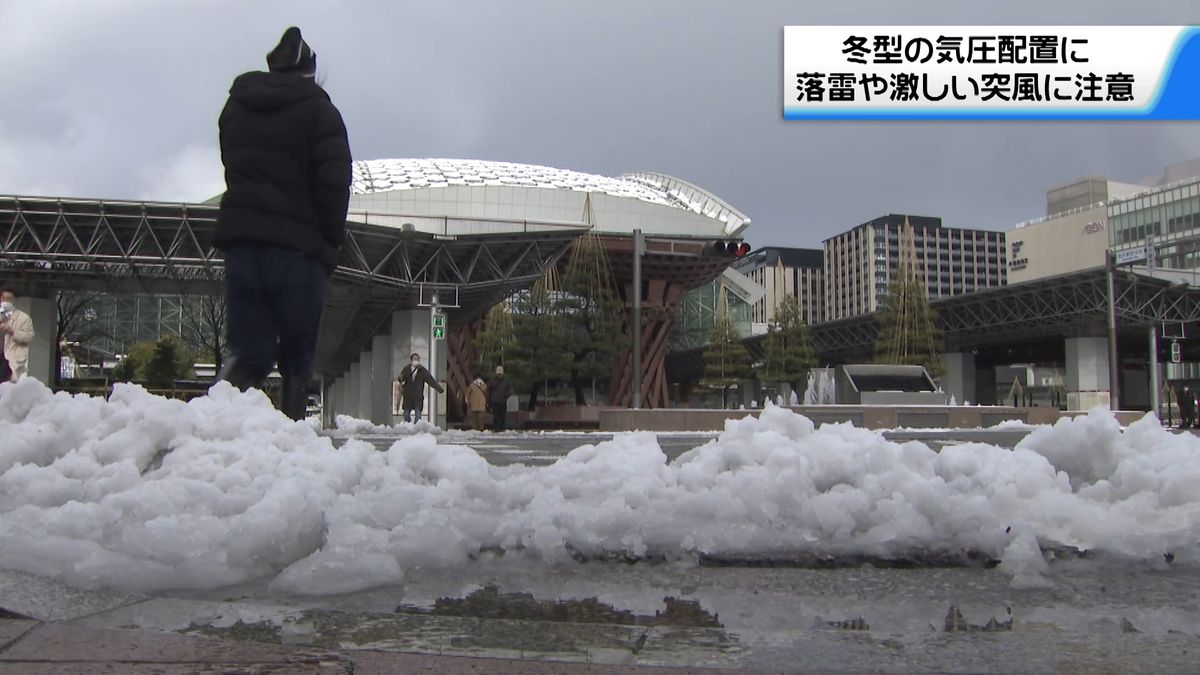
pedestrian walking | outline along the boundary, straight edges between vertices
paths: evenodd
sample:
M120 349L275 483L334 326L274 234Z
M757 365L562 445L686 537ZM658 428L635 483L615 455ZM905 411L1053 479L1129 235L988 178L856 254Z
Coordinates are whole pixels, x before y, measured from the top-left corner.
M35 336L32 319L29 315L15 307L16 293L10 289L4 289L0 294L0 333L3 337L3 355L9 371L9 380L14 383L24 378L28 372L29 347Z
M501 432L505 430L506 423L507 403L508 399L511 394L511 386L505 377L503 366L496 366L495 375L488 384L488 397L493 417L492 427L493 431Z
M469 422L473 430L482 431L484 427L484 417L487 409L488 399L488 385L477 375L468 387L466 394Z
M420 419L424 409L424 391L427 384L440 393L445 390L421 363L419 354L413 352L410 356L410 362L402 371L397 380L401 390L402 409L405 422L416 422Z
M316 55L296 27L289 27L267 58L268 71L246 72L235 79L219 119L221 156L225 168L226 192L222 195L214 244L224 252L228 333L232 356L220 377L240 388L261 387L276 362L283 382L278 407L294 421L304 418L328 276L335 270L344 238L351 177L351 157L344 120L324 89L315 81Z
M1196 403L1194 395L1189 386L1185 386L1178 398L1181 419L1180 426L1185 429L1192 428L1195 422Z

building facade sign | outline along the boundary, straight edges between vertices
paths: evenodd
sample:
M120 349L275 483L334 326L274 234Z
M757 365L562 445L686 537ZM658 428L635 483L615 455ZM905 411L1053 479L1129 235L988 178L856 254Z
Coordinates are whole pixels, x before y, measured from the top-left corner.
M1027 257L1023 255L1023 240L1012 241L1012 249L1009 258L1009 270L1019 270L1023 269L1027 266L1029 261Z

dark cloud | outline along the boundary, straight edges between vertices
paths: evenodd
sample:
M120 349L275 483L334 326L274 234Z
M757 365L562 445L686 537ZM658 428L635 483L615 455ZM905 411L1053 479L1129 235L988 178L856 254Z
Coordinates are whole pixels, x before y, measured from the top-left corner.
M143 0L0 3L0 61L5 67L5 95L0 98L0 192L124 198L202 199L221 189L214 124L231 78L242 71L264 67L264 57L287 25L298 24L316 50L324 83L345 115L356 157L465 157L530 162L613 175L640 168L672 174L710 189L753 217L750 239L757 244L810 245L881 213L900 211L942 216L949 224L1000 229L1043 214L1045 190L1090 173L1131 182L1200 154L1200 128L1186 124L1100 123L786 123L781 116L782 27L791 24L1196 24L1200 11L1192 0L1145 2L1107 8L1084 0L1057 3L857 2L828 7L788 0L690 3L685 0L574 2L539 0L412 2L171 2Z

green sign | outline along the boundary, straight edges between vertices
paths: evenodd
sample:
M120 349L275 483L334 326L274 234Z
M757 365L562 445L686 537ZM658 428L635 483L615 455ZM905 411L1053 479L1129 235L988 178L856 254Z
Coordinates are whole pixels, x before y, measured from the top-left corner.
M445 331L444 327L439 327L435 326L433 333L435 340L443 340L445 337Z
M439 328L444 329L446 324L446 315L439 313L434 314L433 320L433 324L435 328Z

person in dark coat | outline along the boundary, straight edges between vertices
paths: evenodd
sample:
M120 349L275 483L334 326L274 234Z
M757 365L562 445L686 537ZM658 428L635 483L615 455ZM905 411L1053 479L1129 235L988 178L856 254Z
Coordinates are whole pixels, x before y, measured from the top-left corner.
M232 354L220 377L240 388L261 387L276 362L283 381L278 407L293 420L304 418L327 280L336 267L344 237L351 179L351 155L343 118L323 88L315 82L316 55L296 27L289 27L267 58L268 72L246 72L235 79L219 119L220 144L227 191L222 196L213 245L224 252L228 338Z
M405 422L415 422L420 419L424 406L424 392L426 383L441 394L444 390L430 372L420 363L420 356L414 352L410 357L410 362L402 371L398 379L401 388L403 413Z
M493 418L492 431L504 431L506 423L507 401L511 393L511 386L505 377L503 366L496 366L495 375L487 386L489 401Z
M1178 400L1181 422L1180 424L1181 428L1190 428L1195 424L1196 403L1194 395L1190 387L1185 386L1179 395Z

